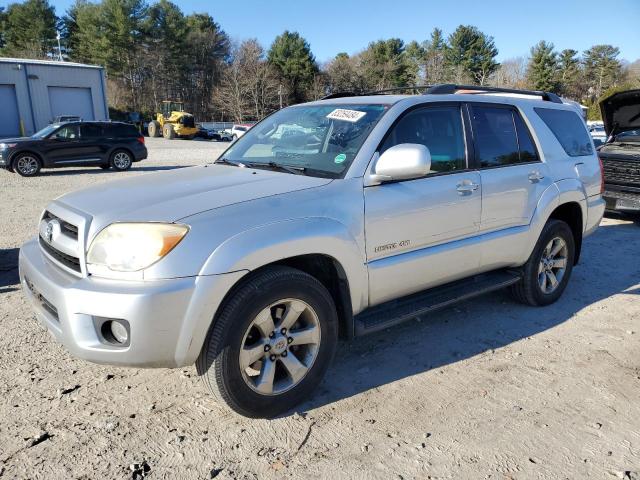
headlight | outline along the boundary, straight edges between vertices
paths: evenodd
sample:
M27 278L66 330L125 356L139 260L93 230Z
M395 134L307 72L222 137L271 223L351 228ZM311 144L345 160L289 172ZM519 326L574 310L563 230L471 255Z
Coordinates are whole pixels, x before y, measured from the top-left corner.
M12 148L16 146L18 144L16 143L0 143L0 150L4 150L8 148Z
M159 223L114 223L103 229L92 242L88 251L87 264L105 266L114 271L127 272L139 271L148 267L165 256L182 240L190 228L184 225Z

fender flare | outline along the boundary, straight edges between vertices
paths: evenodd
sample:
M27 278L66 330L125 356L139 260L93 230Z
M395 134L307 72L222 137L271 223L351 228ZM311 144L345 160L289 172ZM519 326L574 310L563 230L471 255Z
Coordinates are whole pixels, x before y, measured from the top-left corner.
M336 220L322 217L307 217L276 222L243 231L227 239L216 248L205 262L199 275L212 275L240 271L252 271L269 264L297 256L315 254L328 256L338 262L347 277L353 311L357 313L368 305L368 276L365 257L354 236L345 225Z

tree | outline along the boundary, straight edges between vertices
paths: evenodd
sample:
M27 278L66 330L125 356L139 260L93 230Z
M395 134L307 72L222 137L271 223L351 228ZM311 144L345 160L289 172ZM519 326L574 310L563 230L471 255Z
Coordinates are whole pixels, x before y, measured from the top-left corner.
M314 57L311 52L308 42L296 32L285 31L282 35L277 36L270 48L267 57L269 62L286 82L291 91L292 100L297 103L306 99L306 92L310 87L313 81L314 76L318 70Z
M583 94L582 81L582 72L580 62L577 56L578 52L572 49L566 49L561 51L558 57L558 80L560 93L575 100L580 100Z
M325 70L328 76L329 91L334 93L337 92L353 92L358 90L357 82L356 80L357 74L353 59L346 53L342 52L337 54L334 59L329 62L325 67Z
M4 7L0 7L0 51L4 48L6 40L5 41L6 31L6 15L7 17Z
M368 48L359 55L366 90L378 90L407 85L409 83L411 74L404 53L404 43L401 39L395 38L385 40L380 40L369 44Z
M446 72L445 57L445 53L447 46L441 30L435 27L431 35L430 40L426 41L424 47L424 70L425 82L428 84L442 83L448 80L448 76Z
M558 91L557 79L558 67L557 55L554 49L554 45L545 41L541 41L531 49L531 56L527 70L527 80L531 88L538 90L549 91Z
M473 26L460 25L448 38L448 46L445 51L445 61L457 83L470 82L481 85L485 85L491 74L495 72L499 65L495 59L498 53L493 37L488 36Z
M491 83L494 85L499 87L523 89L527 87L526 75L527 63L524 57L518 57L503 61L491 78Z
M585 52L583 56L584 70L585 77L591 98L600 98L604 91L616 85L622 78L622 64L617 58L619 54L619 49L610 45L595 45Z
M406 77L407 85L417 85L422 83L425 75L425 54L426 52L423 46L412 40L406 47L403 53L406 65Z
M20 4L16 3L9 5L3 20L2 39L3 46L1 54L32 58L47 58L53 55L56 44L56 38L58 22L54 7L49 4L47 0L28 0Z

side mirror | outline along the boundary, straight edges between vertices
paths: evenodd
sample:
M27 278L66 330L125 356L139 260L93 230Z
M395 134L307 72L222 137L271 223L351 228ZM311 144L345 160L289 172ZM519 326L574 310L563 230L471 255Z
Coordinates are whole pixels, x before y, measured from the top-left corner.
M429 173L431 168L431 157L429 149L425 146L421 144L416 144L407 143L396 145L386 150L378 159L374 167L372 179L376 185L387 181L406 180L423 177Z

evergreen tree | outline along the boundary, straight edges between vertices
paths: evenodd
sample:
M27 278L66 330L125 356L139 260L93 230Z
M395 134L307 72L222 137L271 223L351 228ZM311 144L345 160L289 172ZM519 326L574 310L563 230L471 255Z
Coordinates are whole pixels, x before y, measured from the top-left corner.
M604 91L614 86L622 80L622 64L618 59L619 49L610 45L595 45L585 52L583 58L585 76L591 97L595 99L600 98Z
M554 45L545 41L541 41L531 49L531 56L527 70L527 80L531 88L538 90L557 92L558 88L557 78L558 70L558 64L557 55L554 49Z
M404 52L405 50L403 41L397 38L387 39L370 43L367 49L359 55L363 71L363 75L367 90L377 90L401 86L405 86L411 83L411 73Z
M426 83L430 84L441 83L445 82L448 78L445 65L445 53L447 45L441 30L435 27L430 36L430 40L426 41L424 46L425 70L424 74Z
M423 46L412 40L406 47L403 53L406 65L406 77L407 85L417 85L423 83L425 67L425 50Z
M578 52L572 49L566 49L561 51L558 57L558 79L561 94L578 101L582 96L582 81L581 83L582 72L580 62L577 56Z
M311 87L314 76L318 70L314 57L311 52L308 42L296 32L285 31L284 33L276 37L269 50L267 58L269 63L273 66L282 78L287 82L291 92L293 102L297 103L306 99L306 91Z
M496 71L499 65L494 58L499 54L492 37L488 36L473 26L460 25L448 38L448 46L445 51L445 61L457 84L469 81L476 84L483 85L488 81L490 75Z
M36 58L47 58L54 54L58 22L54 7L49 4L47 0L27 0L22 4L15 3L10 5L4 15L2 34L2 54L19 57Z
M4 7L0 7L0 52L1 52L5 45L6 27L6 14L5 9Z

